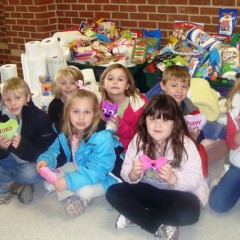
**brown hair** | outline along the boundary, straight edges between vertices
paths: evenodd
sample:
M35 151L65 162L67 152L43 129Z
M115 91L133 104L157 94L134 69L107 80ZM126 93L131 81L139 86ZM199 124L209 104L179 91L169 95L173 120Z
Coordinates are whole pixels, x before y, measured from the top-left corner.
M162 83L165 85L168 80L171 80L185 82L190 86L190 82L191 76L187 70L183 67L178 65L172 65L174 66L170 66L165 69L162 76Z
M68 66L65 68L61 69L55 74L54 79L53 87L54 93L55 98L61 98L61 92L59 91L60 81L62 77L65 77L70 80L77 83L78 80L82 80L84 84L84 77L82 73L77 67L73 66Z
M227 96L227 99L225 105L228 111L232 109L232 101L235 94L240 91L240 74L238 74L240 73L236 74L236 77L237 79L234 84Z
M2 93L3 102L7 92L10 91L18 91L25 95L27 96L25 97L31 96L31 92L29 87L26 81L25 81L21 78L17 77L13 77L4 82Z
M128 85L129 83L129 87L126 91L125 89L125 95L128 97L133 96L134 98L135 94L140 95L139 90L136 88L133 76L132 75L128 68L127 68L120 64L112 64L105 69L100 78L99 87L102 97L102 101L106 100L106 99L111 101L111 98L110 100L106 91L103 87L104 83L104 81L109 72L115 69L120 69L126 74L127 80Z
M101 117L100 109L98 100L96 96L93 92L80 89L82 90L78 90L64 103L63 118L63 123L62 130L66 136L69 141L72 139L72 135L74 134L75 130L71 123L69 115L69 112L74 99L78 98L81 99L85 98L89 98L90 102L91 100L93 105L92 105L94 113L93 121L91 125L87 130L86 128L83 134L85 138L85 140L89 138L96 130Z
M147 116L159 118L163 118L165 120L173 120L174 124L172 132L166 140L164 144L163 150L163 154L165 154L167 145L171 140L171 144L174 155L174 158L171 164L174 167L179 167L182 160L183 152L187 154L186 150L184 146L184 136L191 138L185 121L179 107L174 98L168 95L164 94L157 94L150 98L150 99L146 104L144 108L141 116L138 122L137 129L137 135L138 133L137 142L137 147L138 151L143 150L144 154L148 155L150 158L154 159L156 158L155 153L156 150L159 146L149 134L147 130L146 121Z

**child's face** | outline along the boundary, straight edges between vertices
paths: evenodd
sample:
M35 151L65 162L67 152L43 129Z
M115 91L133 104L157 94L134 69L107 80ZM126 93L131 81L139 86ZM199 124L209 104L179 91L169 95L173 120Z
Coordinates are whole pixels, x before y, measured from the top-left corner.
M174 80L170 79L165 84L165 86L161 81L160 84L161 88L165 91L166 94L172 96L178 104L178 105L186 98L189 87L189 86L188 82L183 82L178 80Z
M64 76L60 79L59 84L59 89L61 93L63 100L65 100L69 98L70 96L77 88L76 82L75 82L71 80L70 80Z
M156 118L153 115L152 117L148 116L147 115L146 122L147 130L149 134L156 142L160 144L166 140L170 135L173 129L174 123L172 120L163 120L161 117L160 119Z
M16 91L11 90L7 92L6 93L4 97L4 103L6 107L11 113L17 117L19 117L21 116L22 108L25 104L26 106L29 101L30 101L30 96L26 96L26 94L25 94L20 91L14 90Z
M112 96L121 95L125 95L125 89L126 91L129 87L128 81L126 75L122 69L113 69L107 74L105 79L104 80L103 87L107 92L110 97Z
M73 101L70 108L69 115L71 123L76 129L81 131L86 129L87 128L91 125L93 121L94 115L93 103L92 100L87 97L82 98L76 97Z

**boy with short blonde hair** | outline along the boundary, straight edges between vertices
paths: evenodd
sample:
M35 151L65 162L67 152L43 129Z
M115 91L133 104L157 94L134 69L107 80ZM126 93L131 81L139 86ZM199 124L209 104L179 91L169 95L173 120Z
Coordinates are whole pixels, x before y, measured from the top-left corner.
M9 196L0 197L0 203L8 203L13 195L17 195L20 202L25 203L30 202L33 197L33 191L34 189L33 184L41 178L36 171L36 164L35 162L38 156L48 148L53 142L57 136L52 127L52 123L48 117L47 114L35 106L31 100L31 92L28 85L22 78L15 77L5 81L2 91L2 100L4 105L0 112L0 122L4 123L11 119L15 119L18 123L18 127L16 132L12 138L9 138L5 136L0 137L0 194L10 192Z

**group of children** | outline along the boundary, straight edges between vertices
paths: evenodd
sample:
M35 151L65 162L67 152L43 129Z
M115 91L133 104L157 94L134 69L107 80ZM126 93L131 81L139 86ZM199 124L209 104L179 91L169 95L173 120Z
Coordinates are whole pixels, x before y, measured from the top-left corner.
M9 196L0 198L1 203L8 203L13 195L17 195L20 202L25 203L29 202L33 199L34 184L41 179L41 170L45 168L50 169L50 174L56 177L54 181L45 182L48 189L56 191L58 198L63 204L67 213L72 216L79 216L92 201L94 197L106 194L106 199L120 214L116 222L116 227L139 226L149 232L162 239L177 239L179 234L178 226L190 225L196 223L200 217L201 209L207 204L209 196L209 189L203 175L207 170L207 161L199 145L198 139L200 132L189 132L183 115L199 111L186 96L190 85L190 76L187 70L179 66L168 67L164 72L160 85L164 92L153 96L148 99L136 89L133 77L129 70L120 64L113 64L106 68L100 79L99 86L102 98L98 99L93 91L84 86L84 77L80 70L72 66L68 66L57 73L54 80L54 91L55 97L48 107L48 114L35 107L31 99L31 93L26 82L19 78L12 78L5 82L2 91L3 106L0 113L0 122L6 122L10 119L16 119L19 125L17 131L12 139L0 136L0 194L9 192ZM240 138L239 93L240 85L238 79L228 99L229 112L228 116L227 141L231 149L230 154L230 160L232 164L230 168L210 194L210 206L218 212L225 212L232 208L239 198L240 170L239 150ZM107 121L103 120L101 107L104 101L118 104L117 114ZM117 162L120 167L115 169ZM159 163L164 159L165 163ZM147 161L143 161L144 156Z

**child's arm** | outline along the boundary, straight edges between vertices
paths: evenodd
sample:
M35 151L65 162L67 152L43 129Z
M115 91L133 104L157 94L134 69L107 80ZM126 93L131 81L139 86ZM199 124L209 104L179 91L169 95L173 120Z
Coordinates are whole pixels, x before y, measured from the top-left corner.
M26 130L28 127L28 123L24 122L24 118L23 120L22 133L21 132L20 142L15 144L16 148L13 146L11 150L12 152L22 159L30 162L35 161L42 152L46 151L46 150L54 141L57 135L54 131L52 124L49 119L47 115L42 111L43 112L38 112L38 113L35 119L32 119L33 123L29 123L29 126L31 126L31 130ZM24 134L24 131L31 131L31 135L32 136L28 137L30 135Z
M40 160L37 162L36 169L38 173L39 171L39 169L43 167L47 167L48 165L46 161L44 160Z
M142 178L144 172L143 169L142 162L138 159L139 157L139 153L137 153L136 140L137 136L136 134L130 143L127 151L125 155L124 161L122 166L121 175L122 179L127 182L130 183L134 183L139 182Z
M39 156L36 161L37 161L37 170L41 167L48 166L50 168L56 168L57 164L57 158L60 153L60 142L59 137L57 137L54 142L46 151L39 155Z
M237 149L240 145L240 130L237 131L236 125L235 125L234 121L231 116L230 113L227 113L227 124L226 139L226 143L229 148L233 150Z
M113 169L116 158L114 147L114 143L112 133L111 131L104 130L97 133L94 133L86 144L84 148L88 146L92 146L88 153L81 151L76 152L75 158L76 164L78 167L77 171L65 173L64 177L67 182L67 189L74 191L76 191L82 187L88 185L92 185L104 182L109 174Z
M142 163L141 161L136 159L137 160L133 160L132 169L130 173L129 174L129 179L133 182L134 182L138 181L141 177L143 173L143 168Z
M183 156L180 168L174 169L173 169L175 174L176 174L177 179L176 183L174 187L177 189L187 191L195 192L198 185L201 184L205 183L202 172L201 159L198 151L196 146L193 141L188 138L185 137L184 142L184 146L187 152L188 153L183 153Z

